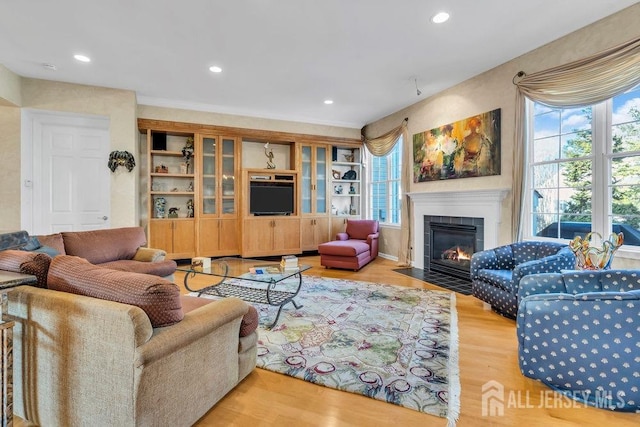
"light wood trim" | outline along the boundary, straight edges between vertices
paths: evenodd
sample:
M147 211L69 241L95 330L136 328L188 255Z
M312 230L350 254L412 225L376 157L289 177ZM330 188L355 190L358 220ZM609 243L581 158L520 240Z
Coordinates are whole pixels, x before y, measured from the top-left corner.
M308 142L319 142L344 145L352 145L360 147L364 146L360 139L295 133L221 126L150 119L138 118L138 127L141 132L150 129L154 131L189 134L193 133L216 134L223 134L229 136L276 140L294 142L301 140Z

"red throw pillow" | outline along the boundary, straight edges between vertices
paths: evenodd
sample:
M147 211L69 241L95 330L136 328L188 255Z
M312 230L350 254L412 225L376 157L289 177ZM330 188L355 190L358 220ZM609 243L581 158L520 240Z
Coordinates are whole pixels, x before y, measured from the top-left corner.
M178 286L157 276L137 273L119 271L93 265L86 260L79 257L62 255L54 258L51 263L48 276L48 285L50 289L138 306L147 314L153 327L169 326L182 320L184 316Z

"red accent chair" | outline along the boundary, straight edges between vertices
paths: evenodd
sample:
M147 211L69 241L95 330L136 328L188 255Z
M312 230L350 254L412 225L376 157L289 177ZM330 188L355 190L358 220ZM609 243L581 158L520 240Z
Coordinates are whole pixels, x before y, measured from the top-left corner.
M318 250L321 256L321 264L327 268L331 267L345 269L350 269L356 271L377 257L378 251L379 224L377 220L347 220L346 231L336 235L336 240L324 243L318 246Z

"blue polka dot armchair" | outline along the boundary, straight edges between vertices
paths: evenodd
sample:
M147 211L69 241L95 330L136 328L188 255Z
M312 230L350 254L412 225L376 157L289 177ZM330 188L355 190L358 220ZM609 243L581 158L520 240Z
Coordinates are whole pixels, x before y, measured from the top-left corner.
M515 318L517 311L517 304L518 286L522 277L530 274L552 272L575 268L575 256L568 245L556 242L542 241L526 241L511 244L475 253L471 258L470 275L472 283L472 292L474 296L491 305L492 309L509 318Z
M571 398L600 408L623 411L640 411L640 270L603 270L599 271L579 271L530 275L521 280L519 292L520 301L517 319L517 329L519 344L519 365L523 375L538 380Z

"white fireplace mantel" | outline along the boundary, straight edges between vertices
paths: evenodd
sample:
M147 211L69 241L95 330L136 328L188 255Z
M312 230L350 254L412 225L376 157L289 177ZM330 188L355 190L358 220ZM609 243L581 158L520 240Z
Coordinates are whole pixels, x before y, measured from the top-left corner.
M504 189L460 191L407 193L412 202L413 225L412 229L413 239L413 267L424 269L424 215L437 216L474 217L484 219L484 249L496 247L499 241L498 236L501 219L502 202L511 189Z

